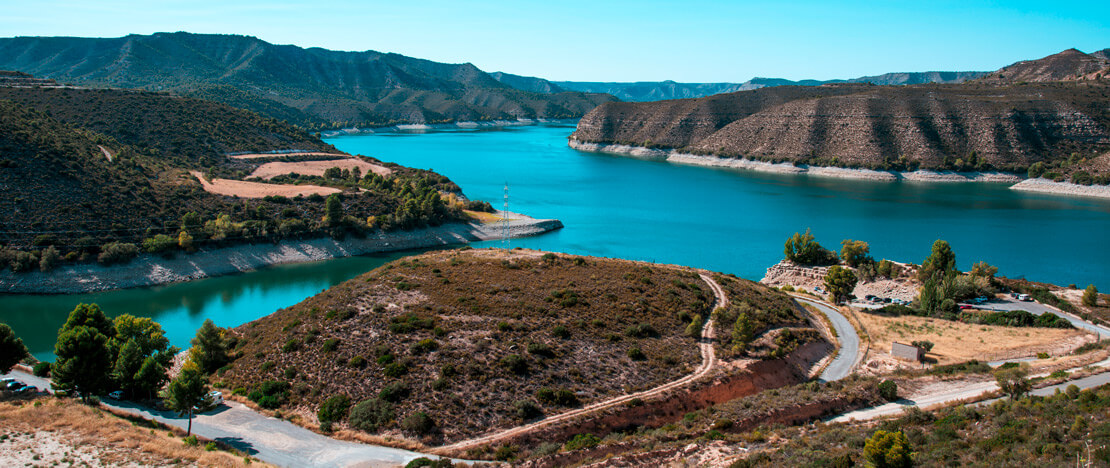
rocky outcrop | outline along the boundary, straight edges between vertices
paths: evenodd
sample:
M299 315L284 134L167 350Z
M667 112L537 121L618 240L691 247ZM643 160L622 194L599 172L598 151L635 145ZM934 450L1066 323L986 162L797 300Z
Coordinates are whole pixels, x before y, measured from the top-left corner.
M921 168L967 168L974 152L975 166L1021 171L1030 164L1078 153L1101 153L1110 147L1110 115L1104 106L1110 85L1098 82L1015 85L962 84L891 87L860 85L830 85L815 87L775 87L695 99L642 103L610 103L599 106L582 118L571 139L576 143L619 144L652 148L674 149L685 153L798 164L910 170Z

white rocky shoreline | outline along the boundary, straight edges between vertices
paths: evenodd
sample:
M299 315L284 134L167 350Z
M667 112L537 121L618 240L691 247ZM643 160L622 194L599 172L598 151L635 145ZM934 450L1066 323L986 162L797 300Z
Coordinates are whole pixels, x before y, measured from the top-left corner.
M568 144L571 148L582 151L614 154L653 159L663 159L671 163L750 170L760 172L782 174L804 174L825 177L860 180L887 181L899 180L929 182L981 182L1016 183L1024 180L1019 176L996 172L941 172L925 170L905 172L799 165L788 163L773 163L736 158L729 158L682 153L675 150L655 149L624 145L588 143L570 139Z
M984 182L1013 184L1009 189L1021 191L1055 195L1110 199L1110 186L1094 185L1088 186L1039 178L1027 179L1016 175L997 172L942 172L923 170L904 172L800 165L796 166L790 163L772 163L743 159L689 154L667 149L656 149L625 145L581 142L572 138L567 141L571 148L581 151L612 154L651 159L661 159L671 163L748 170L759 172L781 174L804 174L825 177L857 180L931 182Z
M328 137L382 133L417 132L435 130L462 130L503 127L513 127L528 126L547 123L574 123L578 119L532 119L523 118L519 119L480 121L465 121L431 124L400 124L381 127L361 128L357 127L337 130L332 130L321 132L322 137Z
M276 243L247 244L203 250L190 254L179 254L171 259L156 255L143 255L126 264L111 266L89 263L64 265L45 273L37 271L16 274L7 269L0 273L0 293L19 294L70 294L159 285L250 271L272 265L309 262L356 255L460 244L476 241L499 239L502 235L503 225L499 223L455 223L415 230L380 233L362 239L350 236L342 240L319 238L304 240L286 240ZM509 234L512 238L532 236L562 228L562 223L554 219L536 219L511 212L508 224Z

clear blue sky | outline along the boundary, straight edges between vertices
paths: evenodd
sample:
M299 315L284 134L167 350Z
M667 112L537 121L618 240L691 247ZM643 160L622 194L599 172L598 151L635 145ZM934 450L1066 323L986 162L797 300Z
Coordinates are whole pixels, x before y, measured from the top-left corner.
M379 50L450 63L470 62L487 71L502 71L557 80L600 81L672 80L689 82L744 81L755 76L801 79L845 78L899 71L958 70L992 70L1022 59L1037 58L1073 47L1089 52L1110 47L1110 1L950 1L946 0L866 2L806 1L802 2L748 1L528 1L457 0L369 1L202 0L180 1L122 1L0 0L0 37L25 35L109 37L165 31L248 34L273 43L344 50Z

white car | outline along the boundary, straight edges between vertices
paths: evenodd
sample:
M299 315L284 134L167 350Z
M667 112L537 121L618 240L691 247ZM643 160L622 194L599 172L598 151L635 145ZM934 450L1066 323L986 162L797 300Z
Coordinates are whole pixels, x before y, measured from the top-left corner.
M210 391L208 396L213 406L222 404L224 401L221 391Z

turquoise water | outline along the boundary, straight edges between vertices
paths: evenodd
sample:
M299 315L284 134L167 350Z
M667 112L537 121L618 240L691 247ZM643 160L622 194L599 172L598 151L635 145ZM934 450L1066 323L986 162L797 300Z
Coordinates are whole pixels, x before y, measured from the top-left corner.
M162 325L173 345L186 349L205 318L211 318L217 325L227 327L237 326L296 303L325 289L411 252L345 258L295 265L281 265L246 274L239 274L151 288L138 288L87 294L57 295L0 295L0 322L7 323L24 342L35 357L41 360L51 360L58 330L78 303L97 303L110 316L125 314L152 317Z
M342 150L443 173L459 184L470 198L489 200L500 208L505 182L509 184L510 210L535 216L561 219L567 228L547 235L511 241L512 246L703 267L759 280L767 267L780 260L786 237L809 226L823 245L837 248L843 238L868 240L874 257L920 262L938 237L952 242L961 269L983 259L999 267L1002 275L1065 284L1094 284L1110 290L1110 202L1014 192L1002 184L944 184L849 181L808 176L777 175L677 165L665 162L579 152L565 146L572 125L551 124L527 127L346 136L327 139ZM126 313L149 316L162 323L174 345L184 347L206 317L223 326L235 326L294 304L326 288L405 254L391 254L276 267L250 273L167 286L81 295L35 296L0 296L0 321L10 324L39 359L51 359L56 332L77 302L97 302L111 315ZM478 244L499 247L497 241Z
M415 167L434 169L458 183L469 197L488 200L500 207L505 182L509 183L510 211L561 219L567 228L541 237L513 241L512 246L698 266L759 280L767 267L782 258L785 238L810 226L821 244L838 250L842 238L869 241L874 257L919 262L927 256L935 239L949 240L963 269L982 259L999 267L1002 275L1057 283L1094 284L1110 290L1110 201L1028 194L1007 189L1007 184L850 181L804 175L774 175L745 171L678 165L666 162L580 152L567 147L566 138L574 129L572 125L544 125L472 131L446 131L335 137L328 141L343 150Z

